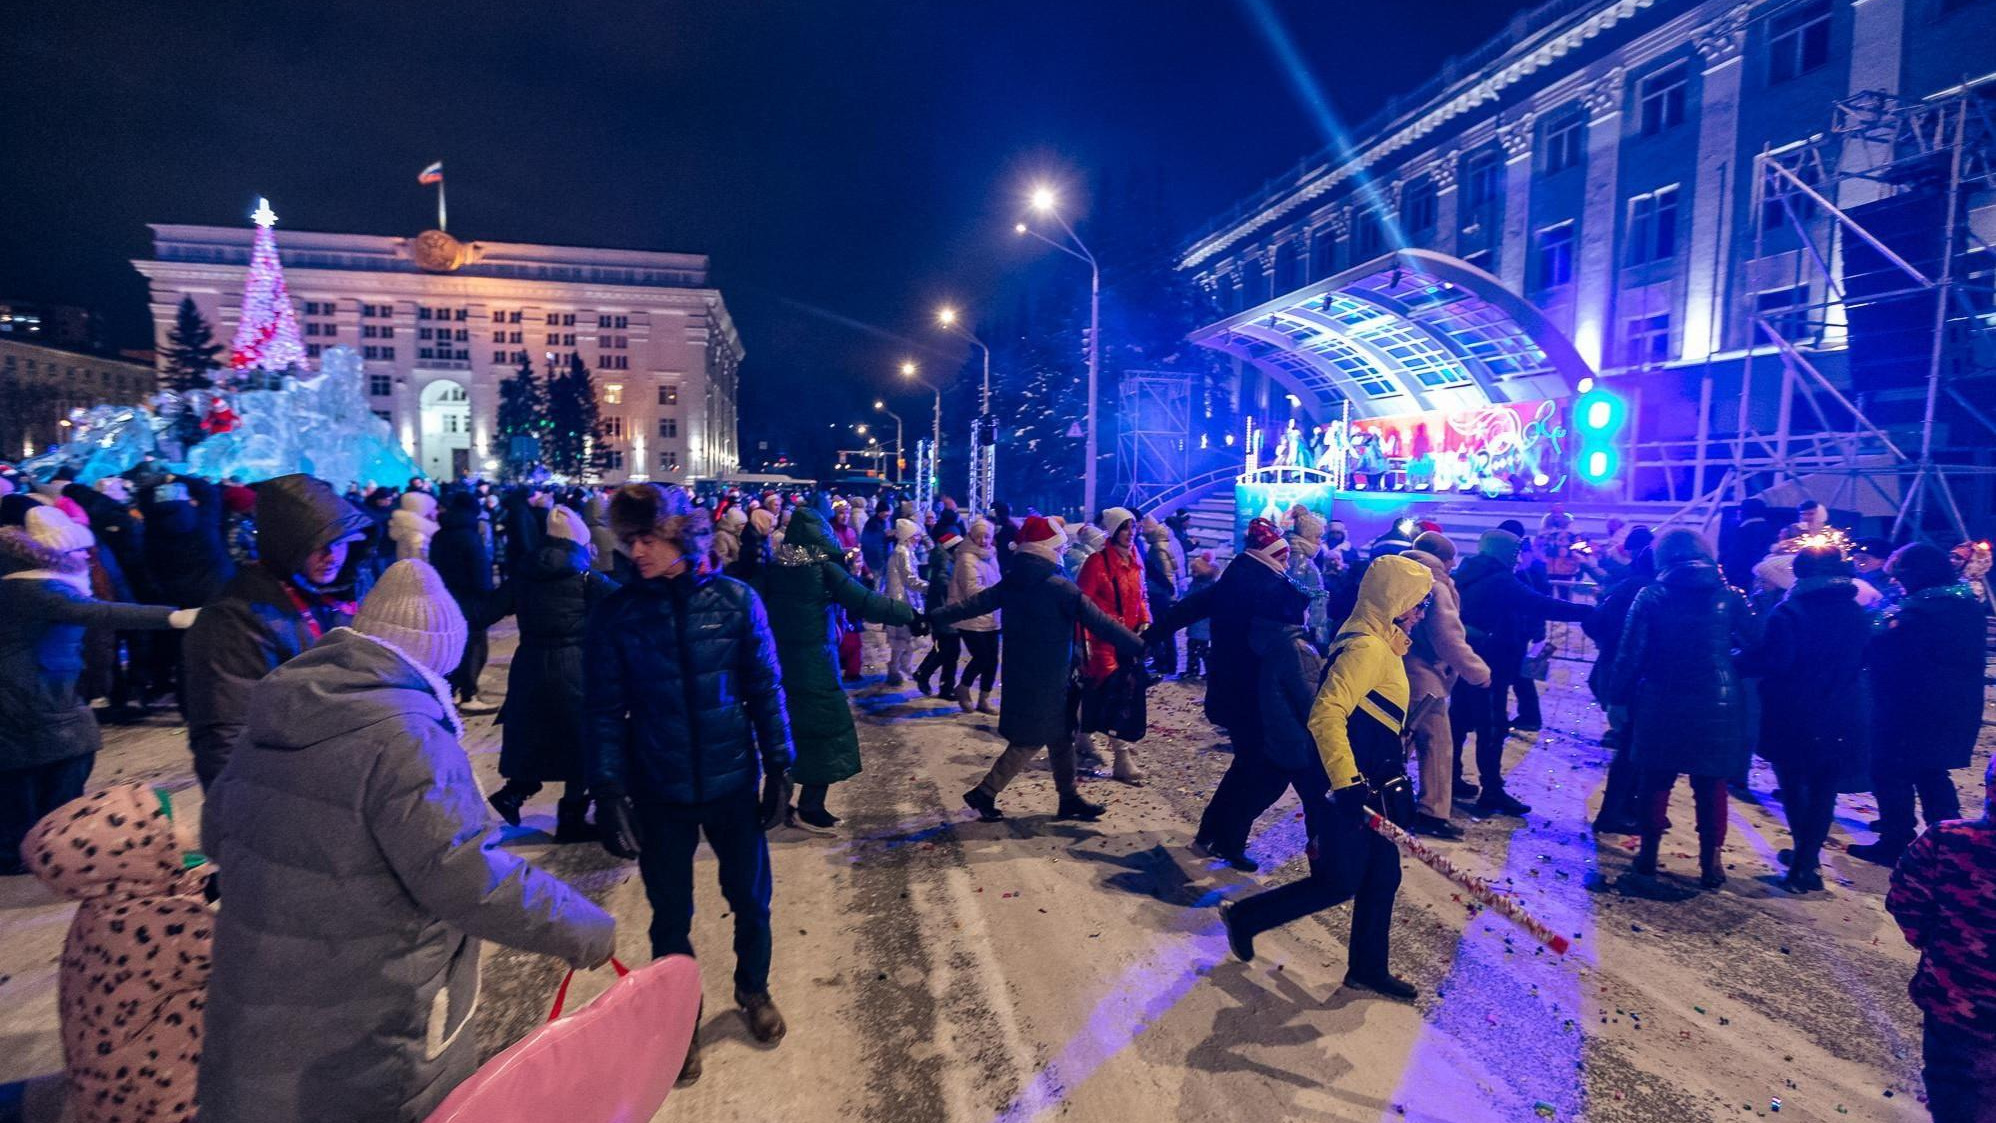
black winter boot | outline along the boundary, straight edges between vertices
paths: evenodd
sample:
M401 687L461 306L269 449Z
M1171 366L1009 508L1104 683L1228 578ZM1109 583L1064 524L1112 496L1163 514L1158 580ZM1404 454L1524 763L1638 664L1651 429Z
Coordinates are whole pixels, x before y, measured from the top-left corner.
M1106 805L1089 801L1076 793L1065 793L1060 796L1057 810L1053 818L1059 820L1095 821L1107 810Z
M567 844L600 841L600 831L586 819L589 803L588 798L576 800L563 799L557 803L557 828L553 840L558 844Z
M487 800L505 822L514 827L519 827L521 823L520 811L528 794L508 783L490 795Z
M1643 877L1653 877L1657 873L1661 834L1644 833L1641 837L1640 847L1631 871Z

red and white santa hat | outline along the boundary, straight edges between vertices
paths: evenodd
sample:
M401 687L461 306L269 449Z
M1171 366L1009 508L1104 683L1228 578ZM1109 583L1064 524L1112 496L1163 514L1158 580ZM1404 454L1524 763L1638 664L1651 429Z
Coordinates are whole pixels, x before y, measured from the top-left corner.
M1043 516L1033 515L1024 521L1014 541L1014 548L1017 552L1032 554L1059 565L1059 556L1066 544L1066 535L1056 524Z
M935 534L935 545L943 549L950 549L956 546L961 540L961 536L952 528L946 527Z
M1286 574L1290 547L1279 527L1266 518L1255 518L1249 525L1246 536L1246 553L1277 572Z

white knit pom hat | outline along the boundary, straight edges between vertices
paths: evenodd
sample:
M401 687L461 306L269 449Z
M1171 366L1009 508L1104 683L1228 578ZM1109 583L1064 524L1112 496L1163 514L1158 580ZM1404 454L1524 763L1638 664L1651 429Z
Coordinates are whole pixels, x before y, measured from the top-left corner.
M95 537L87 527L79 525L59 509L51 506L39 506L25 513L25 528L29 537L37 544L56 552L64 554L93 547L96 543Z
M364 599L352 623L353 629L394 646L439 676L448 675L460 663L469 631L464 617L436 571L426 562L407 558L390 566Z

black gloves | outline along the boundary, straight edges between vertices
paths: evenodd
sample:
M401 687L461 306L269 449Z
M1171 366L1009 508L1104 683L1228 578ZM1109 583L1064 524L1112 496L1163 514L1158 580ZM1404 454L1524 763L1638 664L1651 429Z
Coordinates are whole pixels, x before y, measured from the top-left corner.
M1356 820L1363 820L1367 794L1367 786L1363 782L1332 790L1331 796L1334 807L1340 816Z
M917 614L908 626L913 637L924 637L931 634L932 627L926 614Z
M640 841L629 798L621 796L598 796L596 817L605 851L621 859L631 860L639 857Z
M787 773L771 771L765 774L760 803L762 826L765 831L772 830L784 823L790 806L792 786Z

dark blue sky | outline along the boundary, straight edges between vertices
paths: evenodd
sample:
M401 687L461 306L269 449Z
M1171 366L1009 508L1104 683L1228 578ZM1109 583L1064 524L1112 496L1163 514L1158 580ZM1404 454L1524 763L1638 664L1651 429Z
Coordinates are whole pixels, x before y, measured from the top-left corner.
M142 284L124 261L147 250L146 221L237 223L264 193L290 228L411 235L433 223L434 199L414 174L434 158L447 162L453 232L463 237L707 252L746 341L752 395L835 380L883 384L903 346L842 324L835 317L936 343L926 313L944 295L973 305L1037 256L1010 233L1026 183L1045 175L1064 183L1081 207L1094 176L1161 171L1187 233L1323 142L1237 1L1111 0L972 2L602 0L582 7L461 2L257 4L45 4L13 15L0 45L0 199L0 295L84 303L108 313L116 343L147 342ZM1518 5L1506 0L1367 3L1283 0L1275 4L1334 107L1354 122L1497 29Z

